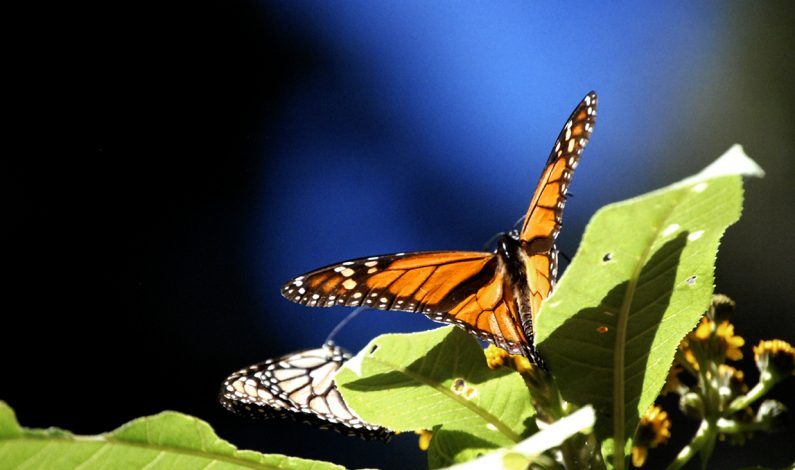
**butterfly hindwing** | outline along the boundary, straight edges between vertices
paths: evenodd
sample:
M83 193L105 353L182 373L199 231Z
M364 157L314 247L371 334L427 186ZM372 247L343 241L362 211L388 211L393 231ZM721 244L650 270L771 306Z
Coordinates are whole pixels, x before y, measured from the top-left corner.
M229 376L223 383L219 398L224 407L238 414L254 418L266 418L279 417L303 421L321 428L330 428L342 433L368 439L388 439L393 433L387 429L364 422L346 404L333 381L335 375L344 362L351 358L350 354L337 346L329 343L320 348L305 350L265 361L240 370Z

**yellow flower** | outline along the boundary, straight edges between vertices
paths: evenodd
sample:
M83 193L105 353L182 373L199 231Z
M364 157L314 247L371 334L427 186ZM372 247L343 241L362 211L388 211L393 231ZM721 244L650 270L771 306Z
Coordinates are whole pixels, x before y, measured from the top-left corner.
M506 351L498 347L490 344L484 352L487 362L488 368L495 370L501 368L505 363L505 359L511 356Z
M680 364L687 368L692 373L696 375L700 368L699 364L705 353L704 347L707 343L714 324L707 317L703 317L697 328L681 340L679 347L679 351L680 355L679 360Z
M743 355L740 349L745 343L745 341L742 337L734 335L734 325L727 321L723 321L718 326L715 333L721 351L726 358L736 361L742 359Z
M644 447L639 447L633 446L631 450L632 462L633 466L638 467L642 467L645 463L646 459L648 455L648 449Z
M744 372L725 364L719 364L717 372L717 376L718 392L722 399L727 403L739 395L748 391L748 387L744 382Z
M768 372L776 381L789 375L795 375L795 348L785 341L777 339L762 341L753 348L756 365L762 373Z
M667 378L663 388L660 395L664 396L671 392L682 394L681 393L684 389L684 387L679 380L678 375L684 369L678 364L674 363L669 370Z
M691 333L691 337L703 342L707 341L711 335L714 323L706 317L702 317L701 322L693 333Z
M690 342L690 335L689 335L682 339L678 348L677 358L678 362L694 375L697 375L699 368L699 364Z
M418 444L421 451L427 451L429 447L433 434L430 430L423 429L418 431L414 433L419 435L419 440Z
M633 440L632 457L633 466L640 467L644 465L647 457L649 448L654 448L661 444L665 443L670 437L670 431L671 423L666 412L659 406L653 404L641 419L637 429Z
M699 362L708 361L723 362L724 359L737 360L742 359L743 355L740 348L745 344L745 340L741 337L734 334L734 325L725 320L718 324L704 316L696 329L684 338L680 344L680 363L692 370L696 371L700 370Z
M523 356L514 355L510 357L513 361L513 368L521 374L528 374L532 375L540 370L540 369L529 361L529 359Z

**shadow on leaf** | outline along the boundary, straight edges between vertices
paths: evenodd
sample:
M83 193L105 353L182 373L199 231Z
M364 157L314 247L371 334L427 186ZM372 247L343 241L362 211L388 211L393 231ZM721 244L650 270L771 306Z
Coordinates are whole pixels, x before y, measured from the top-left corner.
M421 385L436 387L445 386L442 384L461 378L474 387L504 376L513 372L507 369L493 370L488 369L483 351L476 340L462 330L455 328L444 340L431 348L426 355L415 360L405 367L392 358L400 356L389 350L396 345L380 345L372 356L368 356L364 361L374 359L383 364L395 368L392 371L362 378L346 383L345 387L353 390L364 391L391 389ZM406 336L406 343L399 346L401 348L411 348L410 336ZM394 337L389 339L394 341Z
M592 404L597 412L596 432L601 441L613 434L613 410L614 352L617 347L624 347L624 407L625 437L630 439L640 418L638 408L653 344L670 302L682 253L687 243L688 232L683 232L661 246L648 257L641 270L634 286L628 281L622 282L611 289L598 305L580 310L549 335L539 346L540 352L557 381L564 399L578 405ZM627 314L626 340L623 345L618 345L617 328L623 314ZM606 262L613 258L605 257Z

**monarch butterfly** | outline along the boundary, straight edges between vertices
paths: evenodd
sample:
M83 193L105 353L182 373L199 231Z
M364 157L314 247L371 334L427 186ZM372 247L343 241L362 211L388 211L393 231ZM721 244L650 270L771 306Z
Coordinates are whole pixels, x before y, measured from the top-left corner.
M229 376L223 383L219 396L222 406L235 413L254 418L288 418L310 424L324 429L329 428L344 434L363 438L388 440L394 433L388 429L365 422L346 404L333 381L335 375L344 362L352 357L349 353L329 341L320 348L296 352L262 362L240 370Z
M321 268L295 278L281 288L282 295L289 300L306 306L329 307L337 305L370 307L375 309L405 311L422 313L436 321L455 324L480 338L494 343L512 354L521 354L540 364L533 342L533 325L542 302L553 289L557 272L557 252L555 241L562 223L562 214L571 177L595 124L597 97L596 92L590 92L582 99L566 122L555 142L529 206L521 230L501 234L494 253L480 252L447 251L402 253L355 259Z

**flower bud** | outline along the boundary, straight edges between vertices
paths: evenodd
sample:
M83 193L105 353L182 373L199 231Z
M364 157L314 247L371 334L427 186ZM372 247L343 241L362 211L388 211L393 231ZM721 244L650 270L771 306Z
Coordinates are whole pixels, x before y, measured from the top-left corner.
M691 418L698 419L702 419L704 415L704 406L702 398L696 393L692 392L688 392L680 397L679 403L679 407L683 414Z
M755 420L758 424L762 425L767 432L774 432L780 430L786 423L786 417L787 407L782 403L771 399L762 402L757 412Z
M795 375L795 349L788 342L781 340L776 339L772 340L762 341L753 348L754 352L755 362L763 378L767 372L776 382L789 375Z
M734 301L727 296L722 294L715 294L712 299L712 303L710 309L709 314L713 321L719 324L725 321L729 321L733 315L736 305Z

